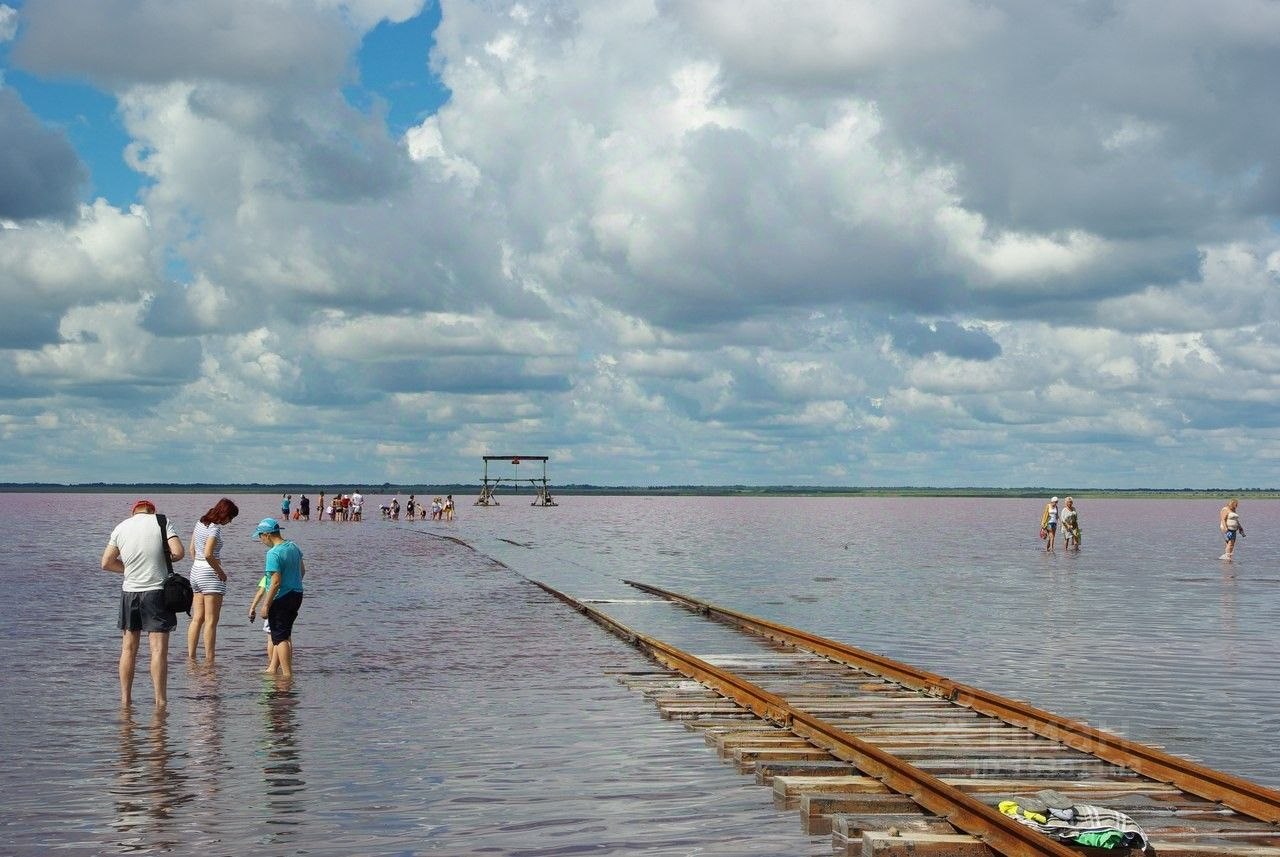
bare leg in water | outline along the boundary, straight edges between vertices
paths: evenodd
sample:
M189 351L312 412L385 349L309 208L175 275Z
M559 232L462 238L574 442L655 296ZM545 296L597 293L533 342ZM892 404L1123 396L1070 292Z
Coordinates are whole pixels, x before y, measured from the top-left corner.
M206 661L214 660L218 625L223 598L221 594L212 593L203 595L202 599L204 603L204 646ZM193 652L194 648L189 640L189 647Z
M155 694L155 704L157 708L163 708L167 706L167 685L169 633L148 632L151 662L150 668Z
M195 593L193 597L191 617L187 634L188 659L196 660L197 649L203 627L206 620L205 599L211 597L200 593ZM206 643L206 658L209 654L208 647Z
M122 635L122 645L119 663L119 674L121 694L121 707L131 707L131 690L134 678L137 653L139 647L141 631L123 630Z

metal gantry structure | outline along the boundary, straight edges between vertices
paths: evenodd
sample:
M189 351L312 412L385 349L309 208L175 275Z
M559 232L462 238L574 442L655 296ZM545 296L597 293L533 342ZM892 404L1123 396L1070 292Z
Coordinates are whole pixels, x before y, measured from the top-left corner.
M547 471L548 456L514 455L483 455L484 469L481 491L474 505L479 506L500 506L496 493L498 488L503 482L512 484L517 492L520 482L528 482L534 488L535 494L531 506L549 507L558 505L550 495ZM489 471L490 462L509 462L516 468L514 476L490 476ZM542 463L541 476L519 478L518 473L519 464L530 461Z

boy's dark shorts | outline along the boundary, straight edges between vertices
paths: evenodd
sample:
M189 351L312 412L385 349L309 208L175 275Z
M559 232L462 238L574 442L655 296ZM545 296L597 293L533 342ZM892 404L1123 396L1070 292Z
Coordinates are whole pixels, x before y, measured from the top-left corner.
M272 642L277 644L290 639L293 625L297 617L302 601L303 593L295 590L276 597L272 602L267 616Z
M141 592L122 592L121 596L118 626L120 630L166 633L172 632L177 626L176 612L166 609L163 590L158 589Z

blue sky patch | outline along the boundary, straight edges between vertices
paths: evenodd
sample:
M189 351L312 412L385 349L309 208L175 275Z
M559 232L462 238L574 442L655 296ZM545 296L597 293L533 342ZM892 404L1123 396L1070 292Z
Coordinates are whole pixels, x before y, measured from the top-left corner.
M366 34L357 55L361 84L346 88L346 98L356 106L366 111L375 96L387 104L387 124L393 136L398 137L436 112L449 98L450 92L430 70L428 64L430 52L434 46L434 33L441 20L439 5L432 3L417 16L402 23L382 22Z

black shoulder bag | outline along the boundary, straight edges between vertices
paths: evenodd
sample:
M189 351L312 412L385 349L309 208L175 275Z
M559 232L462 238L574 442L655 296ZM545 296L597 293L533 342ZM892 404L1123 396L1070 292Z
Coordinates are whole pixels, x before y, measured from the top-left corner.
M188 579L174 572L172 561L167 542L167 521L166 516L158 514L156 516L162 537L162 551L168 571L163 587L163 595L166 609L175 612L186 612L189 616L194 598L193 589Z

